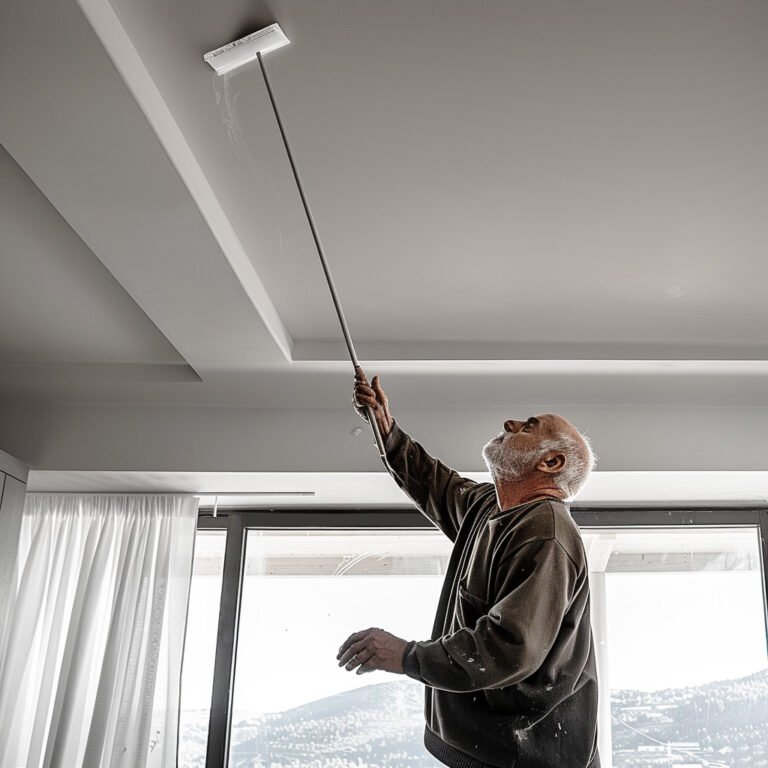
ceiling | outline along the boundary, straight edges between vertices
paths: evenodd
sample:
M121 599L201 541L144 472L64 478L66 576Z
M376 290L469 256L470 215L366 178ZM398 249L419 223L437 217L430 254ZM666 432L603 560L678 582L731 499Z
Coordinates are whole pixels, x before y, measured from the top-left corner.
M3 364L108 364L112 363L186 366L185 361L78 236L5 150L0 147L0 234L3 257L3 278L0 282L0 353Z
M768 152L768 6L762 2L511 2L299 0L205 2L201 0L9 0L0 6L0 221L0 400L8 402L140 403L271 408L346 408L349 398L349 367L330 299L258 65L219 78L201 59L205 52L277 20L292 42L264 59L361 359L387 376L398 403L413 409L513 406L517 403L659 406L768 405L768 259Z

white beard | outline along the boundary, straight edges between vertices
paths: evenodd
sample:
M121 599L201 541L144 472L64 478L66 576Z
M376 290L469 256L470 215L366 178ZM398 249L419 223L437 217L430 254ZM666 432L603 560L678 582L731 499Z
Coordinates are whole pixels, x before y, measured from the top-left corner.
M528 474L539 451L523 450L518 450L508 438L511 433L504 432L492 439L483 447L482 455L492 477L508 480L517 480Z

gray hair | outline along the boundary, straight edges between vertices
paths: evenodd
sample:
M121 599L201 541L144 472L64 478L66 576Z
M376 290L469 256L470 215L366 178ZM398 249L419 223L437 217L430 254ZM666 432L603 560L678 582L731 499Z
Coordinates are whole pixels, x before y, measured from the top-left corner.
M494 479L518 480L525 475L548 453L554 451L562 453L566 456L566 464L561 472L553 476L553 482L565 495L567 501L573 499L582 488L596 463L596 457L587 436L579 432L577 438L568 433L559 432L555 437L543 440L536 448L520 451L509 451L492 439L483 449L483 457Z
M596 464L597 458L592 449L589 438L579 431L577 439L568 434L560 434L556 437L542 441L537 452L535 462L551 451L562 452L566 457L566 464L563 470L554 477L554 483L565 493L567 501L573 499L583 487Z

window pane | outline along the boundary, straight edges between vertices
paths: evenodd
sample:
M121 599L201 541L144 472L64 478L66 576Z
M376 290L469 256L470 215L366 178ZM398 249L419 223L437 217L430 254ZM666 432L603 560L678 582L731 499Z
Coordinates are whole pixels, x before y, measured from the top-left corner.
M183 662L178 762L179 768L204 768L205 763L220 602L226 535L226 531L198 530L196 536L195 551Z
M593 621L600 672L602 763L609 768L649 768L653 766L768 766L768 665L758 531L754 528L716 529L665 529L620 529L585 532L584 537L590 561Z
M353 632L375 625L406 639L423 639L429 637L451 543L437 531L377 531L248 531L240 621L230 758L231 767L361 768L365 766L409 766L413 768L436 768L440 765L423 749L423 686L407 677L375 672L359 676L337 667L336 655L340 645Z

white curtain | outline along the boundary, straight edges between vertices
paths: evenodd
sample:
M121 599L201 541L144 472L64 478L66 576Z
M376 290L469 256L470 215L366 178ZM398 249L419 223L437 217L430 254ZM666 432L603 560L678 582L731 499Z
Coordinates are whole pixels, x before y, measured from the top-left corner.
M180 677L197 516L197 499L178 496L83 496L28 494L25 504L6 643L0 661L0 765L4 768L169 768L176 765Z

